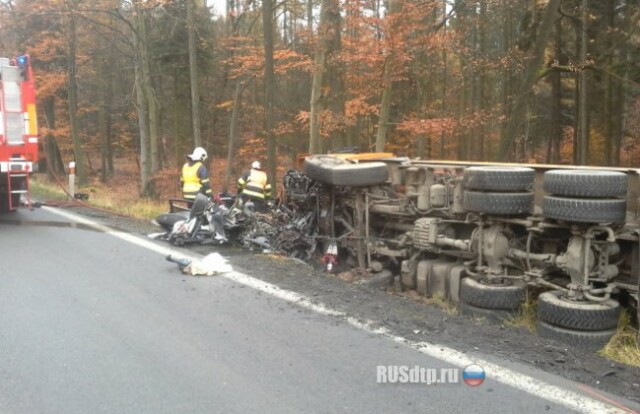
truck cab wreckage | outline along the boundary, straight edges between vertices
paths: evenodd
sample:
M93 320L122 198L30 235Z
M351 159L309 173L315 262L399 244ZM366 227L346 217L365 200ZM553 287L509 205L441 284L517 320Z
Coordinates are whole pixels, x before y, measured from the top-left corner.
M308 250L320 248L327 264L346 263L356 267L389 272L399 276L402 287L428 296L441 295L457 304L461 313L499 321L514 316L527 296L528 289L539 291L537 328L540 335L591 350L602 348L615 333L622 307L630 309L634 319L638 319L640 256L640 181L639 170L618 168L472 163L449 161L428 161L394 157L390 154L338 154L307 156L301 171L290 171L284 178L285 200L282 206L289 216L271 237L294 241L296 232Z

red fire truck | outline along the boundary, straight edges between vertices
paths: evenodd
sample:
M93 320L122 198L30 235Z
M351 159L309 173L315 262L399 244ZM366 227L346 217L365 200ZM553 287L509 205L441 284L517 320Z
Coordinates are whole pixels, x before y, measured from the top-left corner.
M0 57L0 212L14 211L20 204L21 199L30 204L29 185L29 178L38 162L38 134L35 89L29 54L12 58Z

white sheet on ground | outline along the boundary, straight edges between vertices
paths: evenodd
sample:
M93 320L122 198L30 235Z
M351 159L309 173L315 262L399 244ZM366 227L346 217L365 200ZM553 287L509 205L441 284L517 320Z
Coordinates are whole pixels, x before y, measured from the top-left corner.
M201 259L195 260L183 269L184 273L192 275L201 275L210 276L233 271L232 267L223 256L216 252L214 252Z

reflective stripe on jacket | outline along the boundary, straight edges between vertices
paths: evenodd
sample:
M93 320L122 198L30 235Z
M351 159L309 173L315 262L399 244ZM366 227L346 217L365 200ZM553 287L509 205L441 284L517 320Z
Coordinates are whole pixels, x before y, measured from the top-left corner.
M238 179L238 190L244 195L259 199L264 199L271 196L271 187L267 180L267 175L263 171L252 169L249 173L244 175Z

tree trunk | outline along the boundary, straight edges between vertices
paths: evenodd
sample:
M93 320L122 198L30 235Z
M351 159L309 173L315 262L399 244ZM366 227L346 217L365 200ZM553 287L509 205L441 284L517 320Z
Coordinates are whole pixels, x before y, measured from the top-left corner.
M175 163L176 167L182 166L185 161L185 152L183 135L181 132L182 109L179 98L179 89L178 68L174 68L173 79L173 122L175 153Z
M70 131L73 144L75 163L76 161L76 171L79 185L83 185L87 183L86 169L82 144L78 129L77 110L77 82L76 75L77 71L76 64L77 40L76 18L75 13L77 6L77 1L67 2L68 20L68 68L67 72L68 100L70 127Z
M56 140L52 133L47 133L44 138L44 147L46 155L46 168L47 176L50 180L60 175L64 175L64 165ZM43 104L46 124L48 129L51 130L55 129L55 96L50 96L45 98Z
M265 66L264 70L265 76L265 104L267 154L268 174L270 182L275 190L276 176L276 168L277 158L276 145L273 128L274 128L274 110L273 106L275 86L274 59L273 11L273 0L263 0L263 23Z
M395 55L392 45L387 44L390 49L386 57L384 65L382 83L384 87L381 98L380 112L375 147L377 152L384 152L389 126L393 80L393 75ZM387 19L392 19L396 18L396 14L401 11L400 3L396 0L388 0L387 6L388 10ZM389 30L395 30L392 26ZM391 25L395 24L392 20Z
M307 6L306 12L307 16L306 15L308 27L308 33L309 39L311 39L313 34L313 0L307 0L306 6Z
M113 161L111 136L112 132L111 113L111 109L113 97L113 71L108 59L105 59L100 62L102 75L104 78L103 88L101 92L101 101L99 109L99 125L101 140L101 181L106 182L108 177L113 174ZM113 47L111 55L113 57Z
M426 107L426 98L427 92L426 90L428 86L429 80L421 77L416 80L417 89L416 94L416 102L415 111L418 113L425 113ZM415 150L415 156L419 158L423 158L427 149L427 142L429 138L424 133L420 133L416 135ZM427 157L428 159L430 155L430 150Z
M562 138L563 131L562 124L562 80L560 71L556 70L551 73L551 85L552 89L551 94L551 121L549 138L546 161L556 164L560 162L560 145ZM555 26L555 59L558 64L562 64L564 60L562 52L562 27L561 20L557 19Z
M579 122L578 129L578 141L577 154L578 152L577 164L584 165L588 163L589 133L588 106L588 71L583 68L579 74L579 89L580 93L578 118ZM582 26L580 40L581 47L580 50L580 56L581 64L584 65L587 60L588 34L587 36L589 14L588 9L588 0L582 0L581 22Z
M328 2L327 16L328 30L326 39L328 48L327 60L328 70L326 78L327 80L328 92L324 94L327 101L327 106L331 111L337 124L337 129L332 132L331 139L332 149L343 148L346 144L346 118L345 114L346 98L344 76L345 78L345 65L342 59L333 57L339 56L342 49L342 20L339 0L323 0Z
M198 78L197 55L196 34L194 16L194 5L193 0L187 0L187 18L188 40L188 45L190 77L191 101L194 147L202 146L200 110L200 95Z
M384 89L382 93L378 126L376 138L375 152L384 152L389 124L392 87L391 73L392 67L393 54L390 54L385 61L384 67L383 80Z
M614 112L613 111L614 105L613 101L614 97L615 81L613 76L607 72L606 75L606 85L604 105L605 125L606 133L604 139L605 161L606 165L614 165L614 159L615 143L614 137L616 133L615 130ZM615 30L615 10L617 5L617 1L611 1L609 7L606 8L607 31L611 31ZM607 68L614 68L614 58L610 53L607 60ZM613 51L615 46L609 36L607 39L607 48Z
M237 80L234 96L234 100L230 125L227 160L224 179L223 182L222 191L224 192L228 191L229 181L233 172L233 163L238 136L238 122L241 105L242 91L244 90L241 81Z
M107 180L107 164L106 155L108 151L107 138L107 119L109 115L107 111L103 95L102 100L99 106L98 111L98 122L100 134L101 154L101 170L100 179L104 184Z
M484 91L485 87L485 68L481 66L474 71L473 88L473 105L474 109L478 114L485 110L485 95ZM479 8L479 13L476 25L477 38L475 42L475 48L480 56L486 56L486 35L485 31L486 7L486 2L482 1ZM471 153L471 159L476 160L484 160L485 144L485 131L483 125L480 124L474 128L474 133L472 138Z
M140 5L142 0L137 0L133 2L135 13L135 23L136 59L136 63L140 70L138 74L140 85L143 91L142 95L145 102L144 111L148 128L149 158L149 174L155 173L161 168L159 146L159 117L157 100L151 77L151 65L149 52L144 9Z
M445 118L447 109L447 92L448 70L448 61L447 52L446 48L443 48L442 55L443 66L442 79L442 88L441 117ZM440 138L439 155L441 159L445 159L445 133L444 130L441 134ZM448 0L442 0L442 21L444 22L446 18L447 14ZM447 24L445 24L443 28L445 39L447 36ZM427 156L431 157L432 153Z
M324 73L326 69L326 51L322 45L318 44L314 60L314 71L312 81L312 86L310 104L310 125L309 148L309 153L313 154L317 154L321 153L320 115L324 109L321 97Z
M510 118L505 129L505 133L500 142L497 159L502 160L506 159L509 152L513 144L518 137L517 134L523 122L525 116L531 89L538 79L537 74L538 70L543 63L544 53L551 30L561 0L549 0L537 31L537 34L532 54L526 68L523 81L518 88Z
M502 98L503 114L508 121L511 115L511 103L513 91L513 81L514 75L511 65L506 65L502 72ZM503 0L502 6L506 14L505 19L505 23L503 27L502 34L504 40L503 53L504 56L508 56L512 53L513 41L512 37L513 31L513 17L512 8L510 4L510 0ZM506 133L508 122L502 125L500 132L500 143L508 140Z
M225 20L227 25L226 28L226 32L231 34L234 30L236 18L235 11L235 4L236 4L235 0L226 0L226 18Z
M321 128L320 116L325 108L325 102L322 91L324 84L325 73L327 73L327 58L328 58L331 27L329 20L329 11L332 1L330 0L323 0L321 4L321 11L314 61L314 70L313 74L310 104L310 124L309 153L314 154L322 153L322 145L320 132Z
M141 73L142 69L135 65L135 83L136 105L139 129L140 163L140 195L146 197L150 195L151 191L149 149L149 139L148 130L147 111L144 87L142 86Z

